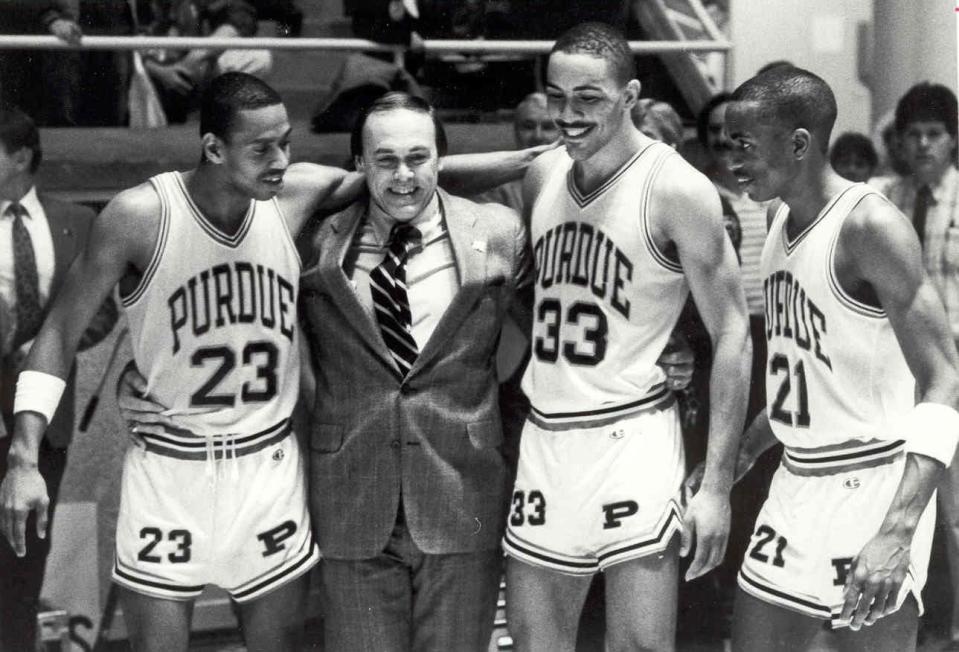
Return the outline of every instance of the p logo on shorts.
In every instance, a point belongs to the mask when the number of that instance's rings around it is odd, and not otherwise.
[[[603,525],[603,529],[612,529],[622,526],[622,519],[635,515],[639,510],[638,505],[635,501],[629,500],[624,501],[620,501],[603,505],[602,507],[605,514],[605,521]]]

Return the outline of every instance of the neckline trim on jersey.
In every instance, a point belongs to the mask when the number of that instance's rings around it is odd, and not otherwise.
[[[794,240],[790,241],[788,235],[788,219],[791,212],[787,204],[783,203],[787,210],[781,229],[782,241],[787,256],[791,254],[807,236],[817,224],[822,221],[848,191],[859,184],[854,183],[834,195],[821,210],[815,219],[804,229],[798,234]]]
[[[206,217],[200,208],[196,205],[188,191],[180,172],[173,171],[174,178],[194,217],[199,226],[215,241],[230,248],[236,248],[243,240],[250,229],[255,211],[256,201],[251,199],[247,210],[239,229],[232,235],[226,234]]]
[[[595,200],[618,181],[633,164],[637,161],[648,151],[658,144],[654,141],[636,153],[621,166],[613,175],[597,188],[591,192],[584,195],[576,185],[573,172],[573,164],[571,164],[567,172],[567,184],[568,190],[571,196],[580,208],[584,207]]]

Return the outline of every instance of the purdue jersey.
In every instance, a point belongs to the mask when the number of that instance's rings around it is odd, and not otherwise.
[[[904,434],[895,430],[914,403],[914,381],[884,310],[855,300],[841,288],[835,273],[835,252],[841,227],[852,210],[867,196],[876,193],[864,184],[853,184],[832,198],[812,223],[790,241],[786,231],[789,209],[784,203],[776,213],[761,258],[768,349],[766,383],[769,422],[775,435],[789,448],[819,449],[852,441],[893,440]]]
[[[161,202],[161,227],[154,254],[136,289],[121,299],[129,321],[134,356],[140,372],[146,377],[150,394],[167,407],[178,428],[196,435],[262,435],[285,428],[297,398],[299,381],[299,351],[296,339],[296,304],[300,263],[293,241],[275,201],[252,201],[239,229],[232,236],[222,232],[203,215],[188,194],[179,172],[168,172],[149,179]]]
[[[563,149],[547,154],[555,159],[532,210],[531,238],[535,263],[535,301],[531,359],[522,385],[532,404],[530,419],[546,429],[565,429],[612,421],[649,408],[671,397],[664,383],[664,372],[656,365],[689,293],[680,264],[658,248],[650,233],[649,199],[656,176],[667,158],[676,155],[671,147],[654,142],[633,156],[611,178],[591,193],[583,195],[575,185],[572,161]]]

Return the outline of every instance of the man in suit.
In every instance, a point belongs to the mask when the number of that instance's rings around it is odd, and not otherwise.
[[[526,299],[531,271],[526,232],[518,215],[505,207],[475,204],[437,190],[438,159],[445,151],[444,133],[427,102],[402,93],[390,93],[371,105],[352,132],[351,147],[358,169],[365,174],[370,196],[327,220],[314,237],[315,264],[301,278],[301,309],[316,376],[311,436],[310,507],[323,556],[326,645],[333,650],[485,650],[491,633],[502,558],[499,548],[508,502],[507,466],[503,455],[494,358],[504,314],[512,312],[525,331],[529,324]]]
[[[0,314],[0,359],[0,479],[6,474],[7,453],[12,439],[5,435],[13,430],[13,398],[16,374],[70,263],[82,248],[95,213],[88,208],[56,200],[37,192],[34,179],[42,157],[37,129],[32,119],[19,109],[9,105],[0,106]],[[38,601],[46,559],[50,545],[45,523],[28,526],[28,555],[18,558],[6,539],[0,539],[0,644],[0,650],[29,650],[35,647]],[[49,514],[53,512],[74,426],[74,369],[71,373],[64,396],[41,445],[38,467],[49,488]],[[117,317],[116,305],[110,300],[102,309],[86,333],[81,349],[94,345],[110,332]]]

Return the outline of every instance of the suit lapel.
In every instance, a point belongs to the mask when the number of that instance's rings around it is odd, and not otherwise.
[[[357,202],[346,210],[330,218],[330,225],[334,240],[327,249],[328,254],[321,257],[319,264],[319,271],[325,280],[325,285],[329,290],[333,304],[343,312],[349,325],[353,327],[372,349],[392,368],[396,366],[389,351],[380,334],[377,325],[359,301],[343,269],[343,263],[365,213],[365,202]]]
[[[477,216],[474,212],[460,210],[445,192],[438,191],[459,277],[460,287],[438,323],[431,336],[418,357],[410,372],[411,376],[442,351],[448,338],[457,331],[462,322],[469,314],[474,304],[482,294],[486,278],[487,242],[483,236],[484,230],[476,227]]]
[[[51,285],[51,294],[55,293],[61,282],[76,252],[76,232],[65,215],[56,203],[41,195],[39,199],[46,215],[52,239],[54,252],[54,273]]]

